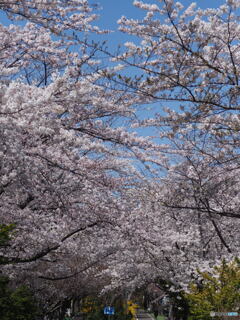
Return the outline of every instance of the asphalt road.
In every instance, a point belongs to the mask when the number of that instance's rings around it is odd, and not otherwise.
[[[138,309],[136,315],[136,319],[139,320],[154,320],[154,319],[147,311],[140,309]]]

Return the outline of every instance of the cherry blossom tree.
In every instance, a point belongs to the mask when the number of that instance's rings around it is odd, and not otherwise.
[[[159,102],[159,111],[155,118],[143,121],[141,125],[156,125],[159,129],[161,138],[169,139],[166,152],[174,152],[172,161],[178,162],[182,156],[186,158],[186,153],[201,156],[212,161],[212,165],[225,164],[226,161],[232,165],[238,166],[238,152],[239,146],[238,131],[238,113],[239,109],[238,92],[238,71],[239,57],[238,52],[239,40],[238,36],[239,22],[238,10],[239,6],[238,1],[230,1],[216,9],[195,9],[196,5],[192,4],[185,11],[179,2],[169,1],[159,1],[159,6],[155,4],[148,4],[135,0],[134,5],[147,12],[146,17],[141,21],[137,21],[123,17],[119,21],[121,31],[137,36],[143,41],[138,45],[131,43],[125,43],[127,51],[115,59],[123,61],[128,65],[135,67],[141,72],[143,80],[137,83],[132,81],[133,88],[146,103]]]
[[[0,193],[1,197],[0,222],[5,225],[16,224],[10,246],[0,248],[0,258],[4,272],[16,282],[27,281],[49,310],[66,300],[83,296],[91,291],[112,290],[129,294],[137,287],[158,278],[170,280],[178,286],[184,286],[199,266],[206,269],[223,257],[230,258],[238,254],[239,232],[239,103],[238,99],[239,33],[238,1],[230,0],[217,9],[196,10],[194,4],[185,10],[180,3],[169,0],[158,1],[158,5],[134,0],[134,5],[147,12],[142,21],[122,17],[119,21],[120,30],[140,38],[140,43],[125,42],[126,51],[116,56],[108,53],[112,60],[106,68],[100,60],[98,52],[107,53],[104,44],[92,44],[88,39],[88,34],[105,32],[94,26],[96,15],[86,0],[60,1],[0,1],[0,8],[14,24],[0,26],[1,45],[0,76],[0,144]],[[136,106],[153,104],[159,107],[155,117],[138,121],[135,112]],[[134,134],[128,127],[155,127],[158,133],[157,142]],[[124,77],[124,68],[138,71],[135,78]],[[145,176],[140,169],[150,169]]]
[[[140,176],[132,162],[136,154],[142,154],[146,149],[146,156],[150,155],[155,147],[151,141],[128,132],[125,125],[134,114],[134,99],[132,94],[113,87],[105,75],[111,72],[117,71],[118,67],[104,69],[95,56],[98,46],[89,44],[86,39],[86,32],[102,32],[91,24],[96,17],[86,1],[12,1],[2,1],[0,7],[16,24],[7,26],[0,25],[1,45],[1,80],[0,85],[1,99],[0,122],[1,150],[0,155],[1,197],[0,220],[3,225],[15,225],[14,234],[8,246],[0,248],[0,257],[3,272],[16,282],[28,282],[47,307],[75,296],[83,285],[84,292],[95,285],[94,274],[107,267],[103,264],[121,248],[119,239],[123,225],[122,219],[127,215],[127,199],[122,198],[122,194],[128,189],[139,183]]]
[[[116,272],[116,283],[121,283],[125,275],[133,274],[132,280],[135,285],[159,275],[163,278],[169,277],[184,285],[194,274],[194,270],[200,265],[206,270],[214,261],[218,263],[223,257],[230,259],[239,254],[239,131],[239,1],[228,1],[216,9],[197,9],[195,3],[185,9],[181,3],[170,0],[162,0],[151,3],[136,0],[133,5],[146,12],[145,18],[139,20],[123,17],[119,20],[119,28],[122,32],[138,37],[139,41],[125,43],[126,51],[111,59],[136,71],[137,76],[131,80],[118,74],[113,80],[120,82],[137,96],[138,103],[154,105],[156,112],[155,117],[135,122],[134,127],[156,127],[160,151],[164,153],[168,161],[159,160],[155,162],[154,170],[159,172],[148,188],[142,194],[142,206],[136,207],[139,217],[134,230],[141,230],[139,235],[134,234],[138,250],[130,248],[128,256],[132,256],[132,252],[136,252],[136,260],[126,266],[126,271]]]

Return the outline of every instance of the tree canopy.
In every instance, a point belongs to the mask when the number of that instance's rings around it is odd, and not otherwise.
[[[48,313],[58,303],[74,298],[107,291],[127,294],[154,279],[166,280],[184,289],[195,276],[198,267],[206,271],[224,258],[228,261],[239,255],[239,207],[239,142],[239,77],[240,71],[239,38],[240,4],[238,0],[228,0],[220,8],[200,9],[193,4],[186,8],[179,2],[161,0],[150,3],[135,0],[133,5],[146,13],[142,19],[120,18],[118,22],[121,33],[135,36],[133,42],[128,41],[114,52],[110,52],[102,38],[107,39],[108,31],[97,27],[97,7],[86,0],[56,1],[34,0],[0,1],[0,9],[10,23],[0,24],[1,49],[0,72],[0,261],[3,273],[12,279],[15,285],[28,284]],[[152,136],[146,136],[143,132],[144,128],[152,129]],[[147,105],[152,107],[152,113],[141,112]]]

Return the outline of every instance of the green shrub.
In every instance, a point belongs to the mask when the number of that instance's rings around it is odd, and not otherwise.
[[[221,265],[214,268],[212,273],[204,272],[199,272],[202,278],[201,285],[194,284],[193,282],[190,286],[190,293],[186,295],[190,308],[190,319],[211,320],[210,311],[223,313],[230,312],[240,312],[240,262],[237,258],[233,262],[229,263],[223,261]],[[220,315],[219,319],[224,317]]]
[[[37,309],[36,304],[30,290],[25,286],[21,286],[14,290],[9,288],[9,281],[7,277],[2,276],[0,279],[0,320],[33,320],[37,313]]]

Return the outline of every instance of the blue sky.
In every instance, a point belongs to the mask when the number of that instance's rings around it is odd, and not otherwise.
[[[140,19],[146,15],[146,11],[136,8],[133,4],[133,0],[90,0],[91,3],[96,3],[103,9],[98,12],[100,16],[97,25],[104,29],[111,29],[113,32],[107,35],[106,34],[100,37],[100,39],[108,40],[108,47],[110,51],[114,52],[114,48],[115,50],[119,44],[123,45],[127,41],[134,41],[134,38],[122,33],[117,30],[118,28],[117,20],[123,15],[127,17],[127,18]],[[177,0],[180,2],[187,8],[192,2],[196,2],[197,6],[204,9],[210,7],[216,8],[225,3],[225,0],[201,0],[197,1],[187,0]],[[137,115],[141,118],[151,117],[153,114],[151,109],[156,110],[156,105],[148,106],[143,112],[143,110]],[[140,129],[142,135],[150,135],[154,134],[153,129],[149,128],[144,129],[146,130]],[[159,0],[142,0],[143,2],[150,3],[154,3],[159,4]],[[94,40],[99,40],[99,38],[94,36]]]
[[[91,3],[97,3],[103,9],[99,12],[100,16],[98,23],[99,26],[104,29],[110,29],[115,32],[107,36],[105,35],[103,36],[104,40],[106,38],[109,42],[110,47],[116,47],[120,43],[122,44],[127,41],[127,36],[117,31],[118,26],[117,21],[123,14],[128,18],[139,19],[145,15],[145,11],[139,9],[133,6],[133,0],[92,0]],[[197,2],[197,7],[204,8],[213,7],[217,7],[221,5],[226,2],[223,0],[200,0],[196,1],[188,0],[182,0],[184,1],[179,0],[185,7],[189,6],[193,2]],[[142,0],[143,2],[150,3],[155,3],[159,4],[159,0]]]
[[[100,20],[100,25],[106,28],[111,28],[116,29],[117,26],[116,21],[123,15],[133,18],[140,18],[142,15],[142,10],[135,8],[132,4],[134,0],[97,0],[96,2],[103,8],[102,12],[102,16]],[[196,2],[198,7],[204,8],[211,7],[217,7],[225,2],[222,0],[209,0],[211,1],[203,0],[195,1],[189,0],[179,1],[185,6],[189,6],[192,2]],[[160,3],[156,0],[143,0],[143,2],[150,3]]]

